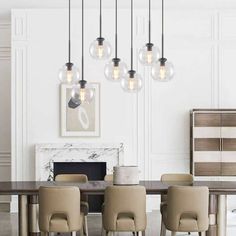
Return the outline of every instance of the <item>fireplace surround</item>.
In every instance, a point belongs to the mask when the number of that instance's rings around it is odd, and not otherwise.
[[[106,162],[106,174],[111,174],[113,171],[113,167],[119,165],[124,165],[123,160],[124,150],[123,143],[105,143],[101,144],[97,143],[75,143],[77,144],[69,143],[65,144],[37,144],[35,148],[35,180],[40,181],[52,181],[54,178],[54,163],[59,162],[77,163],[82,162]]]

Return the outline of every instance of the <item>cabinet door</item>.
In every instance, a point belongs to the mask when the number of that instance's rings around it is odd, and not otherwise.
[[[223,114],[222,115],[222,119],[221,136],[222,142],[221,140],[222,158],[222,175],[225,176],[236,176],[236,114],[234,113],[225,113]]]
[[[194,172],[195,176],[217,176],[221,175],[221,113],[213,113],[208,112],[204,113],[194,113],[194,119],[193,126],[194,124],[193,133],[193,152]]]

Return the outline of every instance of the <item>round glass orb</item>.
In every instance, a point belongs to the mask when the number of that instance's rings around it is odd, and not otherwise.
[[[86,103],[90,103],[93,99],[94,95],[94,89],[88,84],[83,88],[81,88],[80,84],[75,84],[77,85],[74,85],[71,91],[71,97],[72,101],[76,104]]]
[[[99,60],[104,60],[109,58],[112,52],[110,43],[107,41],[106,40],[100,41],[97,39],[91,43],[89,51],[92,58]]]
[[[74,64],[69,70],[67,65],[65,65],[59,70],[59,74],[58,74],[60,82],[64,84],[68,84],[70,85],[75,83],[78,82],[79,78],[79,70]]]
[[[140,91],[142,87],[142,80],[141,76],[134,71],[131,70],[130,72],[129,70],[125,77],[121,79],[121,86],[125,92],[135,93],[136,92]]]
[[[126,75],[127,71],[127,67],[125,63],[123,62],[114,62],[114,59],[110,60],[105,66],[104,71],[105,77],[109,80],[115,82],[117,82]]]
[[[151,73],[152,78],[157,81],[164,82],[170,81],[173,78],[174,74],[174,67],[172,63],[167,61],[162,65],[163,64],[159,61],[160,62],[156,63],[152,66]]]
[[[160,52],[158,48],[159,47],[151,46],[153,47],[148,47],[146,44],[144,47],[140,49],[139,54],[139,59],[140,63],[144,65],[149,66],[156,62],[159,58],[160,56]]]

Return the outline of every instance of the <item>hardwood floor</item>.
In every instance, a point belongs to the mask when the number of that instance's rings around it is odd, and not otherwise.
[[[1,213],[0,214],[0,236],[18,236],[17,225],[18,225],[17,214]],[[154,212],[148,214],[148,225],[146,233],[147,236],[159,236],[160,234],[160,215],[158,211],[154,211]],[[89,231],[89,236],[101,236],[101,216],[99,215],[89,215],[88,219]],[[236,226],[232,227],[228,227],[227,230],[227,236],[235,236],[236,234]],[[120,234],[116,234],[116,236],[125,236],[127,235],[132,236],[132,234],[128,233],[118,233]],[[184,235],[188,236],[184,233],[181,233],[177,235]],[[193,232],[192,236],[197,236],[197,234]],[[170,234],[167,230],[167,236],[170,236]],[[68,235],[70,234],[61,234],[61,236]]]

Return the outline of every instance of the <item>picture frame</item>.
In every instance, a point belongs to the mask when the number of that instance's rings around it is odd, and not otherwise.
[[[89,84],[94,90],[94,96],[93,100],[89,103],[83,103],[78,107],[74,109],[68,107],[68,103],[71,97],[72,85],[62,84],[61,87],[60,100],[61,98],[61,136],[66,137],[96,137],[100,136],[100,83],[91,83]]]

